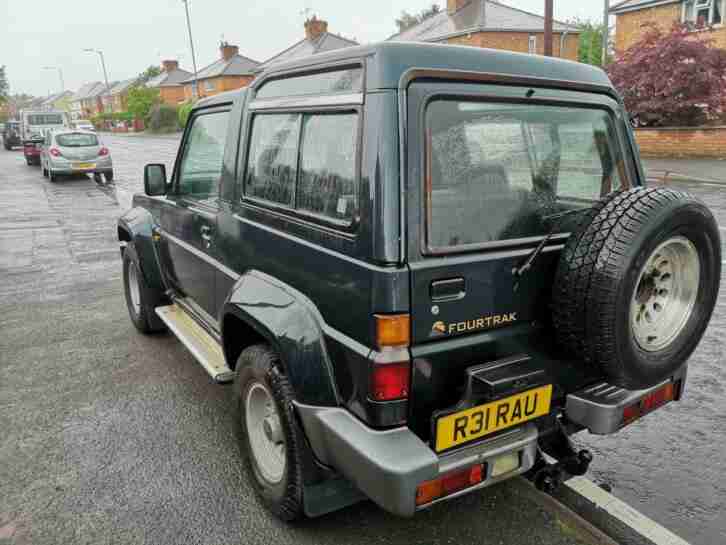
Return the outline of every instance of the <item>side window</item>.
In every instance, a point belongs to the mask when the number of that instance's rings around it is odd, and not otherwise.
[[[186,141],[180,168],[178,192],[182,195],[201,200],[216,198],[218,194],[226,136],[226,132],[229,112],[217,112],[198,115],[192,118],[192,125]]]
[[[357,209],[357,198],[355,184],[357,114],[353,113],[335,114],[305,115],[303,123],[300,178],[297,191],[297,209],[348,222],[352,221]]]
[[[299,137],[299,114],[271,114],[254,116],[250,149],[248,159],[247,176],[245,192],[250,196],[289,206],[293,205],[294,186],[297,175],[297,149]]]

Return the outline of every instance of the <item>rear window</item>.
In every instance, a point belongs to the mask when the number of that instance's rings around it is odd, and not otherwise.
[[[64,147],[75,147],[96,146],[99,144],[98,139],[94,134],[71,133],[69,134],[65,134],[57,135],[55,139],[58,145]]]
[[[445,100],[435,100],[429,104],[426,116],[426,202],[428,248],[432,250],[452,248],[545,235],[552,230],[565,233],[577,218],[556,219],[559,213],[589,206],[602,196],[627,184],[616,140],[615,130],[609,114],[605,110],[557,106]]]
[[[63,124],[63,118],[62,114],[30,114],[27,119],[29,125],[59,125]]]

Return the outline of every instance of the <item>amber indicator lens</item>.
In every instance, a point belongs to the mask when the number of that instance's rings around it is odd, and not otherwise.
[[[399,314],[389,315],[375,314],[376,330],[376,343],[379,348],[390,347],[403,347],[410,345],[410,316],[407,314]]]

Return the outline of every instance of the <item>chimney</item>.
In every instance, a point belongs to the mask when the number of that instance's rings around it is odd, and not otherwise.
[[[447,0],[447,10],[449,14],[453,14],[460,9],[470,1],[468,0]]]
[[[239,50],[238,46],[232,45],[225,41],[220,43],[220,53],[223,60],[228,60],[237,55]]]
[[[162,63],[162,68],[163,72],[167,72],[168,73],[177,69],[178,69],[178,61],[176,60],[163,60]]]
[[[311,40],[315,40],[323,33],[327,32],[328,26],[327,21],[317,19],[315,15],[314,15],[309,19],[304,22],[305,34],[306,39]]]

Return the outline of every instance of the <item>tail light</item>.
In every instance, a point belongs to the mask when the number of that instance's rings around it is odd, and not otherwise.
[[[104,147],[101,147],[99,151],[99,156],[105,156],[109,154],[109,152],[108,148]]]
[[[674,383],[670,382],[652,392],[637,402],[626,407],[623,411],[623,426],[627,425],[647,414],[674,400],[679,398],[681,386],[681,380]]]
[[[411,368],[408,347],[410,343],[410,316],[406,314],[395,314],[391,315],[375,314],[375,341],[380,351],[372,361],[371,366],[369,395],[375,401],[388,401],[406,399],[409,394]]]
[[[421,506],[440,498],[444,497],[478,484],[482,482],[486,474],[486,464],[476,464],[476,465],[460,470],[453,472],[433,480],[423,482],[417,487],[416,496],[416,505]]]
[[[49,151],[49,153],[55,157],[60,157],[61,155],[61,153],[59,149],[57,148],[50,148]]]

